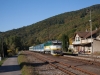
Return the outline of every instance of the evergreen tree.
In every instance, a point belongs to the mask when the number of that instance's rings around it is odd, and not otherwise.
[[[63,51],[67,52],[68,51],[69,43],[69,39],[67,35],[63,34],[62,37],[62,41],[63,43],[62,48],[63,46]]]
[[[0,37],[0,56],[2,56],[2,41]]]
[[[5,42],[3,44],[4,56],[4,57],[8,56],[7,50],[7,46]]]

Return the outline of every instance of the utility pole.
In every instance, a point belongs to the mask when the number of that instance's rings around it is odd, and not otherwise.
[[[93,59],[93,44],[92,33],[92,25],[91,14],[91,9],[90,12],[90,18],[89,23],[90,21],[90,27],[91,39],[91,49],[92,51],[91,56]]]

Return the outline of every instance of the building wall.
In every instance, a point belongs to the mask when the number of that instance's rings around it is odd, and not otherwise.
[[[94,40],[93,43],[93,52],[99,51],[100,53],[100,40]]]
[[[100,40],[100,35],[95,38],[99,40]]]

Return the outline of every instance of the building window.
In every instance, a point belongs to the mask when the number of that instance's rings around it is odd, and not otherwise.
[[[78,41],[80,41],[80,38],[78,36]]]
[[[76,37],[75,39],[76,41],[80,41],[80,37]]]

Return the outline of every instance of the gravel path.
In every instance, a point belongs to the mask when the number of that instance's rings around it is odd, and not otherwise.
[[[19,66],[17,60],[17,56],[13,56],[15,57],[8,58],[3,64],[0,68],[0,75],[21,75],[20,67]]]

